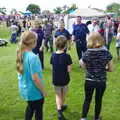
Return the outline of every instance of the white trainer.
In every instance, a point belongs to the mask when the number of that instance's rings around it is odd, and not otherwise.
[[[82,118],[79,120],[88,120],[86,118]]]

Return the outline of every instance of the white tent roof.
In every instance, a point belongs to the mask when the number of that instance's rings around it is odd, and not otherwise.
[[[89,17],[96,17],[105,16],[105,13],[103,12],[99,12],[99,11],[88,8],[84,9],[77,9],[68,15],[72,16],[76,16]]]

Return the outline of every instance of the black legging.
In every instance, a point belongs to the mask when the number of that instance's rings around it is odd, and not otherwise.
[[[106,40],[106,46],[109,51],[111,43],[112,42],[113,34],[112,33],[108,33],[108,38]]]
[[[41,62],[42,68],[43,70],[44,68],[44,52],[43,51],[39,51],[38,55],[39,53],[39,58]]]
[[[79,61],[82,57],[82,56],[87,49],[86,44],[87,43],[82,43],[82,41],[78,40],[76,40],[76,49]]]
[[[41,64],[43,70],[44,68],[44,52],[39,50],[40,49],[34,49],[33,52],[34,53],[37,55],[39,55],[39,57]]]
[[[90,81],[86,81],[85,84],[85,98],[83,106],[82,117],[87,117],[87,116],[89,109],[93,94],[93,93],[95,89],[95,119],[98,119],[101,111],[102,103],[102,99],[104,92],[106,88],[106,83],[104,82],[100,82]]]
[[[26,107],[25,116],[25,120],[32,120],[33,115],[35,112],[35,120],[43,120],[43,107],[44,99],[40,99],[42,100],[30,101],[28,101],[28,106]]]
[[[116,47],[117,55],[118,59],[120,56],[120,47]]]

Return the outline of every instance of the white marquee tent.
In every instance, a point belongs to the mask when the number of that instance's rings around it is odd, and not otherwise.
[[[103,12],[100,12],[96,10],[90,8],[87,8],[83,9],[77,9],[64,17],[65,24],[65,28],[71,33],[72,33],[72,29],[74,29],[72,27],[75,22],[75,17],[78,16],[82,16],[83,19],[82,20],[83,23],[87,23],[85,22],[92,19],[90,18],[99,17],[104,17],[107,15]]]
[[[105,16],[105,13],[104,12],[100,12],[96,10],[90,8],[86,8],[84,9],[77,9],[69,14],[69,16],[74,16],[72,17],[76,16],[89,17],[100,17]]]

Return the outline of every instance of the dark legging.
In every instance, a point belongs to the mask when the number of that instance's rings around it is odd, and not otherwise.
[[[112,33],[108,33],[108,38],[106,40],[106,46],[109,51],[110,47],[112,40],[113,36]]]
[[[82,43],[80,40],[76,40],[76,48],[79,61],[82,57],[83,53],[87,50],[86,43]]]
[[[95,89],[95,119],[98,119],[101,111],[102,103],[102,99],[104,92],[106,88],[106,83],[104,82],[100,82],[90,81],[86,81],[85,84],[85,98],[83,106],[82,117],[87,117],[87,116],[89,109],[92,98],[94,91]]]
[[[39,50],[40,49],[36,50],[36,49],[32,51],[37,55],[39,55],[39,57],[42,67],[43,70],[44,68],[44,52]]]
[[[30,101],[28,101],[28,106],[26,108],[25,116],[25,120],[32,120],[33,115],[35,112],[35,120],[43,120],[43,107],[44,99],[40,99],[42,100]]]
[[[43,51],[39,51],[38,55],[39,53],[39,58],[41,62],[42,68],[43,70],[44,68],[44,52]]]
[[[50,46],[50,52],[53,52],[53,39],[52,35],[49,35],[45,37],[45,42],[44,42],[46,49],[47,52]],[[48,43],[49,41],[49,45],[48,47]]]
[[[117,55],[117,57],[120,57],[120,47],[116,47]]]

